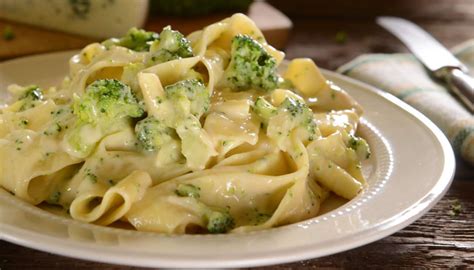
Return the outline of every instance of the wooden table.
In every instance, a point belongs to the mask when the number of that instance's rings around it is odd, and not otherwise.
[[[474,36],[474,2],[470,0],[441,1],[419,0],[415,1],[405,0],[395,2],[362,0],[358,1],[330,0],[332,1],[275,0],[271,2],[290,15],[295,25],[286,51],[289,57],[308,56],[314,59],[323,68],[334,69],[362,53],[375,52],[402,52],[407,50],[400,43],[373,23],[373,16],[381,14],[387,14],[409,17],[431,32],[435,37],[448,46],[453,46]],[[458,159],[456,173],[453,183],[446,195],[433,209],[413,224],[389,237],[353,250],[334,255],[312,260],[270,267],[267,269],[311,269],[319,267],[330,268],[433,268],[474,268],[474,169]],[[5,242],[0,242],[0,269],[131,269],[133,268],[77,260],[33,250]],[[347,33],[347,41],[342,44],[336,42],[336,34],[339,30]],[[459,215],[452,215],[451,208],[456,200],[463,207]]]

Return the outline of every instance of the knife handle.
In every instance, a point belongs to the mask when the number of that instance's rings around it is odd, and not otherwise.
[[[461,70],[457,68],[449,68],[445,74],[445,78],[447,82],[449,87],[460,99],[464,104],[470,111],[472,113],[474,113],[474,79],[470,76]]]

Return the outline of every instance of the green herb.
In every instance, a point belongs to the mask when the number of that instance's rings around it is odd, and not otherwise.
[[[452,201],[452,203],[450,207],[449,214],[449,215],[454,216],[458,216],[462,211],[462,206],[459,201],[459,200],[455,199],[457,200]]]
[[[3,39],[8,41],[9,40],[13,40],[15,37],[15,33],[14,33],[12,28],[10,27],[12,26],[6,26],[3,31]]]
[[[61,192],[58,191],[54,192],[51,196],[50,200],[52,201],[50,202],[57,203],[58,203],[60,199],[61,195]]]
[[[207,228],[210,234],[211,233],[224,233],[232,229],[235,225],[234,220],[231,215],[227,212],[211,211],[211,212],[206,214],[204,218],[208,220]]]
[[[21,111],[36,107],[37,101],[41,101],[44,98],[42,90],[37,86],[35,85],[31,85],[26,87],[23,89],[23,95],[18,99],[23,100],[23,104],[20,108],[20,112]]]
[[[91,5],[91,1],[89,0],[69,0],[69,3],[74,14],[78,17],[82,19],[85,19],[89,13],[90,11]]]
[[[55,128],[57,132],[61,132],[62,128],[62,127],[57,121],[55,124]]]
[[[59,115],[63,113],[65,111],[63,110],[65,109],[61,108],[55,111],[51,111],[50,114],[53,115]]]
[[[15,142],[16,146],[17,144],[16,149],[18,151],[19,151],[23,148],[19,147],[23,144],[23,141],[19,139],[16,139]]]
[[[360,140],[359,140],[355,137],[354,136],[350,136],[348,144],[349,144],[349,147],[356,151],[357,151],[357,149],[360,144]]]
[[[256,225],[257,225],[261,224],[265,222],[269,219],[270,219],[272,215],[260,212],[256,209],[255,208],[256,213],[253,224]]]
[[[97,176],[93,173],[92,172],[90,169],[86,169],[86,177],[88,177],[92,183],[95,183],[93,184],[97,183]]]
[[[231,187],[226,190],[231,194],[234,195],[236,191],[234,186],[231,186]]]
[[[19,126],[24,128],[24,127],[28,126],[29,122],[27,119],[21,119],[20,122]]]
[[[345,31],[340,31],[336,33],[335,40],[338,44],[343,44],[347,42],[348,35],[347,34]]]
[[[176,194],[181,197],[186,197],[199,198],[200,196],[200,188],[195,186],[191,184],[179,184],[176,190],[175,191]]]

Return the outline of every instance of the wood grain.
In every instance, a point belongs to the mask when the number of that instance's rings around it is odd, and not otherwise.
[[[11,40],[5,40],[0,37],[0,60],[33,54],[65,50],[79,49],[90,43],[100,41],[96,39],[69,34],[26,25],[19,23],[0,20],[0,34],[7,25],[12,28],[15,34],[15,38]],[[284,48],[287,42],[292,23],[285,15],[268,4],[264,2],[254,2],[249,9],[247,15],[254,20],[265,35],[268,41],[274,46],[278,48]],[[206,26],[223,19],[233,14],[217,14],[213,15],[185,18],[160,16],[161,17],[151,16],[144,27],[144,29],[159,32],[166,26],[169,25],[185,34],[201,29]]]
[[[273,5],[293,17],[305,17],[314,19],[335,18],[342,20],[369,19],[381,15],[400,16],[413,19],[444,21],[474,21],[474,5],[472,0],[398,0],[394,1],[388,0],[360,0],[354,1],[342,0],[320,1],[294,0],[290,1],[286,0],[267,0]]]
[[[294,19],[294,29],[291,34],[289,42],[286,51],[288,58],[305,57],[310,57],[321,67],[333,70],[345,63],[364,53],[384,53],[407,52],[406,47],[398,40],[379,26],[375,24],[372,19],[366,20],[312,19]],[[448,24],[437,21],[424,21],[414,20],[421,26],[427,30],[436,38],[447,47],[452,47],[474,37],[473,24],[470,22],[460,22]],[[343,31],[347,36],[346,41],[342,43],[337,42],[336,37],[337,33]]]
[[[7,25],[12,28],[16,37],[11,40],[5,40],[0,37],[0,60],[7,59],[32,54],[74,49],[83,47],[86,45],[95,41],[94,39],[79,36],[70,34],[61,33],[54,31],[33,27],[24,24],[8,22],[0,20],[0,34]]]

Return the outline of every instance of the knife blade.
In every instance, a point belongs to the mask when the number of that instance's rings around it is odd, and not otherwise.
[[[468,75],[468,68],[455,57],[447,49],[424,30],[415,24],[407,20],[401,18],[384,16],[382,17],[377,17],[376,22],[381,26],[390,32],[404,43],[408,48],[425,66],[429,70],[437,77],[444,80],[447,84],[450,90],[455,93],[469,110],[474,113],[474,79]]]

